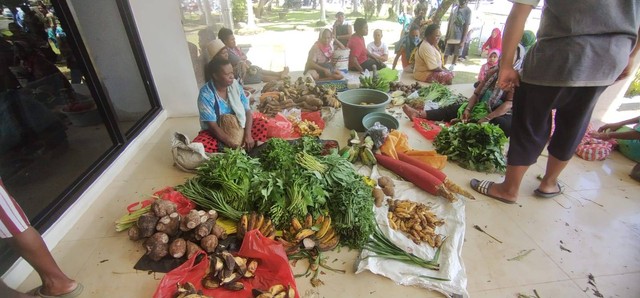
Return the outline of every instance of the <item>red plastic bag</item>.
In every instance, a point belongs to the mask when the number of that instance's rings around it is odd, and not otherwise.
[[[193,284],[197,290],[203,290],[201,280],[204,276],[209,266],[209,260],[205,252],[201,250],[195,254],[183,264],[169,272],[163,277],[153,296],[155,298],[170,298],[174,297],[177,290],[177,283],[183,284],[184,283],[189,282]],[[196,258],[201,255],[203,255],[202,259],[199,263],[195,264]]]
[[[316,111],[314,112],[302,112],[301,114],[301,118],[302,120],[306,120],[314,122],[320,129],[324,129],[325,127],[325,123],[323,119],[322,120],[322,115],[320,111]]]
[[[177,206],[177,211],[180,215],[184,215],[188,214],[190,210],[194,209],[196,207],[195,203],[188,199],[181,193],[175,190],[171,187],[167,187],[154,193],[154,195],[160,199],[168,200],[174,202]]]
[[[269,119],[267,126],[267,138],[277,138],[288,139],[300,137],[294,131],[293,125],[285,116],[279,113],[273,118]]]
[[[206,295],[218,298],[253,297],[252,293],[252,289],[267,290],[273,285],[280,284],[286,287],[290,286],[296,291],[296,298],[300,297],[295,283],[295,279],[288,262],[288,258],[281,244],[264,236],[257,230],[253,230],[246,233],[238,255],[245,258],[254,259],[258,261],[258,265],[254,278],[242,278],[238,280],[244,284],[244,289],[240,291],[233,291],[222,288],[210,289],[204,289],[201,284],[201,280],[205,276],[207,268],[209,267],[209,258],[204,258],[200,263],[193,265],[198,254],[203,254],[205,251],[201,251],[183,264],[166,274],[161,281],[153,297],[156,298],[165,298],[173,297],[177,289],[176,283],[180,283],[191,282],[197,290],[201,290]]]
[[[441,127],[433,121],[420,118],[413,118],[413,127],[423,136],[429,140],[433,141],[440,132],[441,131]]]

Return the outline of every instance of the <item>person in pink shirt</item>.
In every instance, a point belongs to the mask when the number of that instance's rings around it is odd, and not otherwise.
[[[368,25],[366,20],[362,18],[358,18],[354,23],[354,29],[355,33],[351,36],[346,46],[350,49],[349,62],[349,69],[355,71],[362,72],[366,69],[372,71],[375,64],[378,70],[379,69],[386,67],[385,64],[378,61],[371,57],[366,47],[364,38],[368,33]]]

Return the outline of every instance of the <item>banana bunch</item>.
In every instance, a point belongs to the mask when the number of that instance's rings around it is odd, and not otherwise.
[[[241,240],[247,232],[257,228],[263,236],[273,239],[275,238],[275,227],[270,219],[262,214],[257,214],[254,210],[250,215],[246,214],[243,214],[238,222],[237,233],[238,236]]]
[[[331,225],[331,216],[319,215],[314,222],[312,214],[307,214],[303,223],[302,223],[295,217],[291,220],[291,224],[288,231],[285,231],[285,238],[279,238],[277,239],[284,247],[288,254],[294,254],[300,251],[300,249],[310,250],[316,248],[322,252],[332,250],[338,245],[340,238],[338,234]]]
[[[307,120],[302,120],[297,123],[297,127],[300,133],[300,135],[305,136],[319,136],[321,135],[323,131],[315,122]]]
[[[388,90],[388,82],[382,79],[378,76],[361,76],[359,77],[360,83],[360,87],[363,88],[374,89],[384,91]]]
[[[267,291],[263,291],[255,289],[252,290],[252,295],[253,293],[254,298],[294,298],[296,295],[295,291],[290,285],[285,287],[285,286],[281,284],[276,285],[272,286]]]
[[[360,151],[359,153],[361,162],[365,165],[370,166],[371,166],[377,163],[377,161],[374,155],[372,150],[373,150],[374,143],[371,137],[370,136],[366,136],[364,140],[364,143],[362,147],[361,145]]]

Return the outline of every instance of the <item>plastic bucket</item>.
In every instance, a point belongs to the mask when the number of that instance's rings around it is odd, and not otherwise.
[[[362,123],[363,117],[369,113],[384,112],[386,107],[391,99],[387,94],[381,91],[370,89],[354,89],[341,92],[339,92],[337,96],[342,105],[342,110],[345,127],[348,129],[352,129],[360,132],[364,132],[365,128]]]
[[[364,116],[362,120],[362,124],[365,129],[369,129],[371,127],[377,122],[386,127],[390,130],[397,130],[399,127],[399,122],[396,118],[391,115],[384,112],[376,112],[374,113],[370,113]]]
[[[332,61],[335,65],[336,69],[338,69],[344,73],[346,74],[348,71],[350,49],[338,49],[340,50],[335,50],[332,57]]]

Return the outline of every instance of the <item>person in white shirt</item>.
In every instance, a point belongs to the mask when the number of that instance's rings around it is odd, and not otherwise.
[[[369,56],[376,60],[380,64],[384,64],[388,60],[389,54],[388,48],[386,44],[382,42],[382,30],[377,28],[374,32],[374,41],[368,44],[367,49],[369,53]]]

